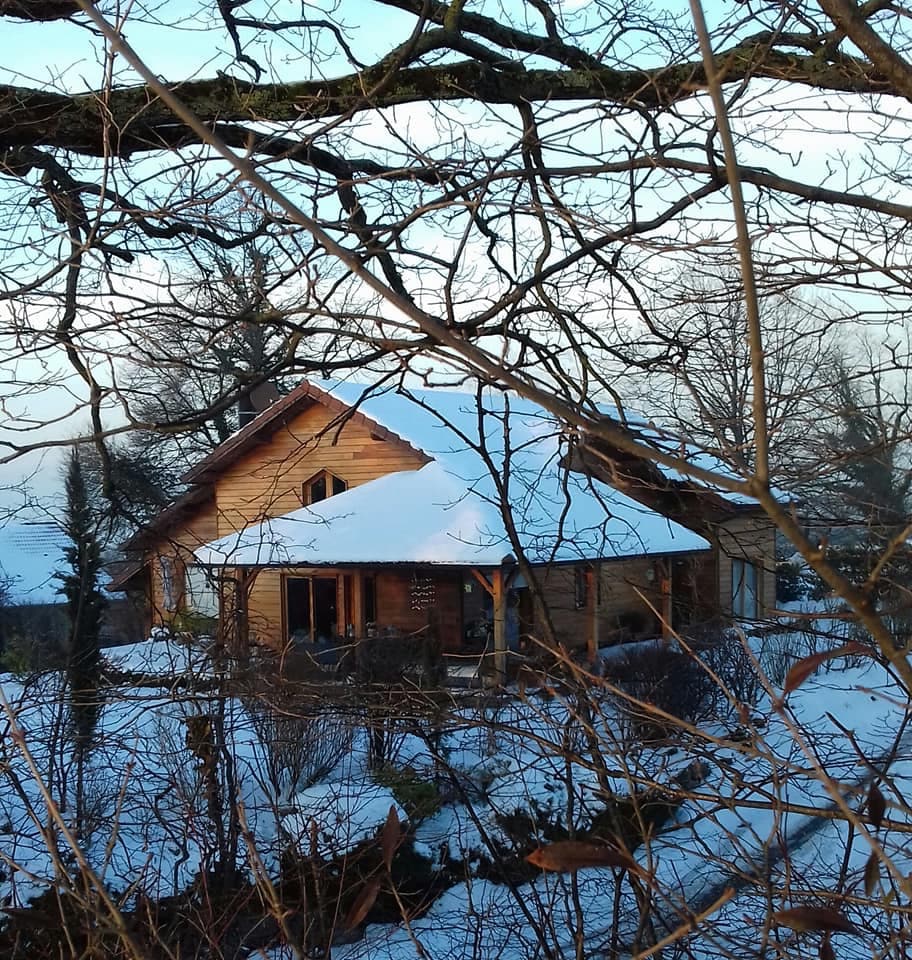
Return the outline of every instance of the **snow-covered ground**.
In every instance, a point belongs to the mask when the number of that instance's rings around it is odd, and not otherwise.
[[[829,662],[781,702],[781,687],[770,686],[754,704],[660,742],[642,743],[610,688],[593,687],[584,699],[566,686],[499,697],[473,692],[420,709],[413,698],[378,713],[351,689],[317,702],[188,692],[172,676],[211,670],[195,648],[152,641],[110,651],[110,660],[122,674],[160,675],[162,686],[106,688],[93,739],[82,751],[75,721],[91,716],[91,707],[71,709],[59,674],[24,679],[2,674],[0,688],[8,706],[0,740],[0,900],[18,906],[56,882],[56,870],[73,866],[65,838],[55,831],[61,862],[56,865],[42,832],[48,822],[45,788],[106,886],[117,894],[164,896],[185,890],[223,854],[229,795],[234,792],[258,860],[242,838],[230,852],[252,880],[259,871],[278,879],[288,850],[362,883],[358,859],[377,850],[391,807],[404,827],[398,845],[420,861],[433,896],[425,902],[412,890],[405,921],[376,923],[333,947],[334,958],[408,960],[526,958],[575,954],[580,941],[593,956],[633,942],[643,890],[602,866],[565,873],[538,873],[523,861],[532,847],[577,834],[610,840],[609,798],[656,797],[673,802],[670,818],[651,829],[629,812],[625,835],[642,834],[632,853],[652,880],[653,916],[673,927],[732,885],[738,893],[687,939],[694,957],[760,956],[758,945],[768,933],[770,911],[813,903],[838,890],[843,912],[867,931],[866,938],[836,935],[837,957],[866,956],[888,944],[885,913],[871,906],[863,877],[875,834],[886,854],[878,882],[897,910],[909,902],[901,886],[912,867],[902,828],[875,830],[811,812],[863,809],[873,771],[887,800],[889,820],[912,823],[905,801],[912,778],[912,735],[905,735],[905,699],[887,671],[870,658]],[[409,822],[411,787],[431,785],[433,801]],[[793,642],[769,636],[751,643],[762,662],[766,645]],[[27,757],[9,724],[21,729]],[[370,726],[384,731],[380,746]]]

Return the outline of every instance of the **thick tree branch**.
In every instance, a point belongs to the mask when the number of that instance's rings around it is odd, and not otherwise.
[[[225,76],[170,85],[204,123],[259,122],[292,123],[411,103],[474,100],[494,104],[594,101],[654,108],[692,97],[707,84],[702,63],[688,62],[652,70],[616,70],[608,67],[560,70],[502,70],[473,61],[403,69],[387,80],[386,64],[333,80],[278,84],[244,84]],[[74,95],[0,84],[0,150],[21,146],[57,147],[86,155],[127,157],[139,151],[164,150],[200,142],[197,135],[178,121],[146,84]],[[815,57],[771,49],[765,34],[716,55],[713,61],[723,83],[729,84],[753,77],[782,80],[824,90],[863,93],[905,94],[874,66],[863,60],[843,56],[830,64]],[[364,93],[382,83],[380,91],[371,98]]]
[[[820,6],[833,21],[836,27],[870,58],[871,63],[887,78],[892,92],[912,100],[912,66],[893,47],[880,37],[869,23],[867,18],[878,9],[862,9],[852,0],[819,0]]]
[[[6,17],[31,21],[47,22],[55,20],[68,19],[80,12],[81,8],[75,0],[0,0],[0,17]]]

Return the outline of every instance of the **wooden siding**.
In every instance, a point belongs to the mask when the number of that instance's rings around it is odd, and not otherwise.
[[[458,651],[462,644],[461,572],[418,569],[414,571],[383,571],[364,569],[364,573],[375,577],[377,628],[394,627],[406,633],[422,630],[430,624],[437,630],[445,652]],[[285,578],[336,577],[340,582],[347,575],[353,588],[356,582],[352,571],[321,568],[283,568],[260,570],[253,583],[248,600],[248,627],[251,641],[277,649],[283,649],[290,640],[286,624],[285,597]],[[433,589],[431,600],[416,610],[414,584],[414,576],[432,581]],[[339,623],[336,630],[342,634],[348,625]],[[341,588],[336,606],[342,610]]]
[[[257,574],[250,589],[248,600],[248,624],[250,643],[268,646],[277,649],[283,649],[289,641],[284,628],[284,580],[287,575],[307,575],[284,570],[264,569]]]
[[[597,627],[594,639],[599,647],[644,636],[655,636],[662,633],[663,598],[662,581],[670,576],[672,585],[671,604],[672,625],[686,631],[688,625],[705,621],[719,612],[715,557],[707,552],[666,557],[647,557],[593,564],[567,565],[539,568],[537,575],[549,611],[557,642],[572,650],[583,650],[593,635],[591,624],[594,615]],[[576,585],[577,568],[584,576],[586,569],[591,571],[588,589],[596,591],[596,599],[591,599],[587,605],[578,607]],[[536,637],[540,640],[546,634],[541,624],[536,624]]]
[[[377,627],[394,626],[406,632],[414,632],[430,626],[437,631],[444,652],[457,652],[462,646],[462,574],[457,571],[441,571],[419,568],[411,572],[380,572],[376,579],[377,611]],[[433,584],[431,598],[417,608],[414,602],[415,578],[420,581],[428,580]]]
[[[598,642],[601,647],[642,632],[654,635],[662,631],[655,611],[661,611],[661,596],[656,561],[647,557],[628,560],[595,564],[592,588],[599,590],[601,599],[597,609]],[[544,599],[548,607],[557,642],[572,650],[585,648],[587,640],[587,608],[577,606],[575,564],[541,568],[537,573]]]
[[[393,472],[418,469],[429,461],[427,457],[403,443],[390,439],[374,439],[366,426],[352,420],[339,427],[333,426],[336,416],[321,404],[315,404],[296,416],[290,423],[230,466],[216,480],[216,500],[218,508],[218,534],[222,535],[242,529],[267,517],[281,516],[302,507],[302,485],[321,470],[326,470],[343,480],[351,488]]]

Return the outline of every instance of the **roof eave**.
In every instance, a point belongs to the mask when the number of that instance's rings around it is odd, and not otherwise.
[[[206,562],[199,560],[200,565],[212,568],[287,569],[330,569],[391,568],[410,567],[460,569],[478,568],[497,569],[501,564],[487,562],[439,561],[406,559],[393,561],[312,560],[256,563],[244,562]],[[527,561],[534,568],[600,563],[614,563],[646,559],[658,559],[695,554],[709,554],[714,548],[708,543],[702,547],[686,547],[620,555]]]
[[[431,458],[399,435],[388,429],[357,409],[357,405],[350,406],[309,381],[303,380],[294,390],[270,406],[183,475],[181,480],[186,483],[198,483],[211,481],[264,438],[286,425],[296,416],[315,403],[324,405],[337,415],[339,424],[351,420],[366,427],[375,438],[395,442],[403,445],[429,462]]]

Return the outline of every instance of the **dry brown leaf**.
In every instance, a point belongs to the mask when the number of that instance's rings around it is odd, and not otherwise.
[[[802,906],[774,913],[771,918],[774,923],[780,926],[785,926],[800,932],[833,931],[860,935],[858,928],[837,911],[827,908],[811,906]]]
[[[391,868],[394,854],[399,844],[401,836],[401,826],[395,805],[391,805],[381,836],[381,847],[384,863],[388,872]]]
[[[353,903],[344,922],[344,929],[350,930],[357,926],[364,920],[377,899],[381,885],[381,880],[378,876],[367,883]]]
[[[883,822],[886,810],[886,802],[883,794],[876,783],[872,783],[868,796],[868,814],[871,821],[875,828],[879,828]]]
[[[840,657],[846,656],[871,655],[871,649],[861,644],[852,642],[835,649],[810,655],[796,662],[788,672],[785,679],[783,690],[784,696],[795,690],[825,662]]]
[[[867,860],[864,870],[864,887],[866,895],[870,897],[873,893],[880,879],[880,863],[879,858],[873,850]]]
[[[589,867],[614,867],[637,871],[639,866],[628,854],[615,848],[588,842],[567,840],[556,842],[536,849],[526,857],[527,862],[543,870],[557,872],[570,872]]]

